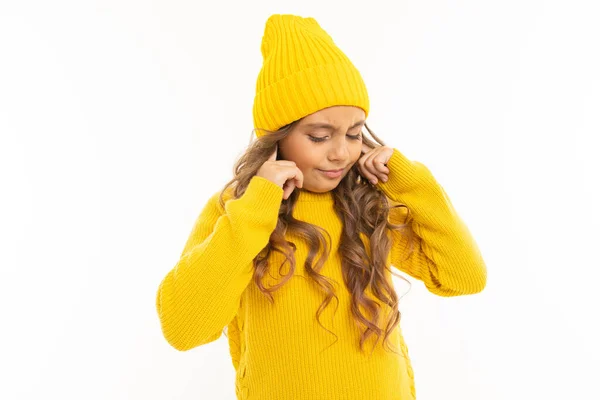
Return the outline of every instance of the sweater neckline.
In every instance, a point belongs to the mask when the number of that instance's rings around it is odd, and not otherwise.
[[[333,203],[333,192],[329,191],[321,193],[316,192],[312,192],[308,190],[302,189],[296,189],[299,191],[296,203],[316,203],[314,202],[323,203]]]

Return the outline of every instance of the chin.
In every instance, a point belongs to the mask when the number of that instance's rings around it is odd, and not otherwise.
[[[313,186],[314,185],[308,186],[305,185],[302,189],[302,190],[306,190],[315,193],[324,193],[329,191],[333,189],[333,188],[338,185],[331,185],[333,186],[320,184],[319,185]]]

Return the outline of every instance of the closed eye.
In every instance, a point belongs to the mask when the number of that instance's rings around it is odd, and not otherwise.
[[[309,135],[310,140],[311,140],[314,142],[324,142],[326,137],[322,137],[320,138]],[[360,134],[358,135],[346,135],[353,140],[359,140],[361,139],[361,135]]]

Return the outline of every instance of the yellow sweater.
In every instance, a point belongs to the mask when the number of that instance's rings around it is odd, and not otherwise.
[[[156,307],[164,337],[176,350],[185,351],[218,339],[226,326],[231,357],[236,373],[235,383],[237,398],[241,400],[336,400],[415,400],[414,376],[399,324],[391,336],[394,347],[401,350],[402,357],[383,348],[380,341],[371,355],[373,341],[367,340],[364,352],[359,351],[358,340],[363,328],[357,329],[350,311],[351,297],[344,284],[337,250],[342,226],[334,212],[332,193],[317,193],[301,190],[293,213],[294,217],[325,228],[332,237],[330,257],[320,272],[339,283],[336,293],[340,301],[334,318],[335,300],[324,310],[320,317],[321,323],[338,336],[337,343],[324,350],[337,339],[316,322],[316,312],[325,297],[303,272],[308,246],[295,238],[296,273],[287,283],[274,293],[273,305],[252,281],[253,268],[252,261],[267,244],[271,233],[275,229],[284,189],[264,178],[254,176],[241,198],[227,201],[224,209],[218,205],[218,192],[211,197],[197,219],[178,262],[160,283],[156,299]],[[486,267],[475,241],[453,207],[444,190],[424,165],[408,159],[395,148],[388,164],[388,181],[376,184],[392,202],[406,204],[411,211],[416,242],[413,255],[405,261],[403,236],[393,236],[394,244],[388,258],[388,264],[423,282],[429,291],[440,296],[468,295],[482,291],[486,284]],[[390,222],[400,223],[404,221],[405,208],[399,207],[390,211]],[[285,258],[275,251],[268,261],[278,267]],[[277,275],[277,268],[271,267],[273,277]],[[266,280],[265,287],[277,282]]]

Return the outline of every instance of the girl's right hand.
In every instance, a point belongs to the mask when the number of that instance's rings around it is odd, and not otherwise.
[[[283,195],[283,199],[287,199],[296,187],[302,188],[303,184],[303,175],[300,169],[297,167],[295,162],[286,160],[276,160],[278,148],[276,144],[275,150],[259,169],[256,175],[267,179],[281,187],[284,191]]]

